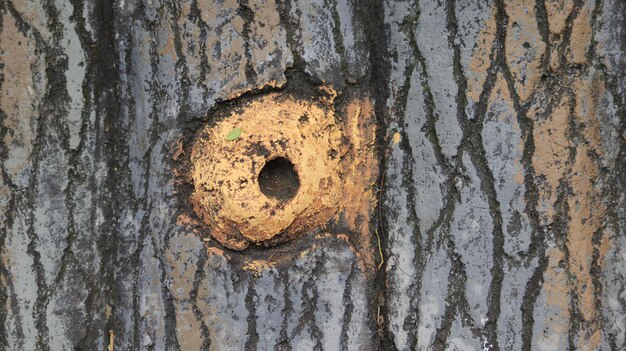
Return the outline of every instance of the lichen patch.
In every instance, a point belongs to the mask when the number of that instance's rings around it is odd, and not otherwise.
[[[275,266],[275,262],[263,260],[252,260],[250,261],[246,261],[243,267],[243,270],[253,272],[254,276],[258,277],[264,274],[262,273],[271,269]]]
[[[547,250],[546,254],[548,258],[548,265],[544,274],[542,290],[538,304],[541,304],[541,308],[535,311],[544,314],[537,319],[549,319],[551,323],[546,323],[542,325],[537,325],[542,328],[535,331],[538,336],[534,348],[541,349],[563,349],[567,341],[567,334],[570,327],[569,321],[570,317],[569,302],[571,297],[568,286],[567,275],[565,268],[561,263],[564,257],[564,253],[556,247],[552,247]]]
[[[569,45],[569,59],[571,63],[578,64],[583,64],[586,60],[586,55],[591,44],[592,34],[591,20],[592,18],[592,9],[589,8],[591,1],[583,7],[578,15],[574,20],[572,27],[572,32]]]
[[[496,36],[496,31],[497,27],[495,18],[496,16],[496,6],[493,6],[491,10],[491,15],[480,32],[475,46],[472,52],[471,60],[469,66],[470,72],[467,83],[468,87],[467,97],[478,103],[487,75],[487,71],[492,62],[490,58],[492,49]]]
[[[587,321],[593,321],[595,317],[595,308],[594,283],[591,276],[593,251],[594,247],[592,238],[595,232],[601,228],[605,212],[605,207],[601,200],[601,192],[594,183],[599,173],[597,167],[589,157],[587,147],[581,147],[576,156],[572,171],[572,188],[573,196],[568,199],[571,220],[568,224],[568,247],[570,254],[570,268],[576,283],[575,289],[577,293],[579,306],[583,319]]]
[[[573,0],[546,0],[545,5],[548,17],[548,24],[550,33],[554,35],[558,35],[562,34],[566,26],[567,19],[570,15],[573,9],[574,5]]]
[[[542,214],[542,224],[551,223],[555,213],[554,209],[557,199],[557,192],[559,184],[569,168],[567,162],[571,143],[567,136],[568,129],[569,105],[570,99],[564,96],[552,112],[546,119],[537,120],[535,125],[534,134],[535,146],[536,150],[532,160],[533,166],[539,178],[540,198],[539,209]]]
[[[531,95],[537,82],[541,75],[541,61],[545,51],[546,45],[540,35],[536,19],[535,1],[529,0],[514,0],[506,2],[505,7],[509,20],[507,25],[506,48],[506,59],[515,80],[515,89],[519,97],[522,102],[526,101]]]
[[[37,101],[41,100],[42,91],[41,87],[45,85],[45,81],[37,80],[38,75],[45,70],[45,63],[37,57],[34,40],[20,31],[16,22],[12,16],[5,14],[2,19],[3,27],[0,33],[0,61],[3,65],[3,81],[0,88],[0,109],[6,115],[1,119],[2,126],[6,131],[3,136],[3,141],[6,147],[6,158],[3,165],[11,182],[20,187],[26,187],[29,173],[31,168],[30,157],[36,137],[36,125],[32,122],[40,111]]]

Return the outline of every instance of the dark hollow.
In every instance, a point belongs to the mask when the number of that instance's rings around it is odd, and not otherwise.
[[[277,157],[265,163],[258,176],[258,182],[260,189],[266,196],[275,198],[282,201],[286,201],[292,199],[296,194],[300,185],[299,177],[291,161],[283,157]]]

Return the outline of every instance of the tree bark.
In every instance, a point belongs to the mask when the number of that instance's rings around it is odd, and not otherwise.
[[[0,193],[0,349],[13,350],[340,350],[554,350],[621,350],[626,348],[626,174],[624,125],[626,113],[626,5],[622,0],[470,1],[231,0],[217,1],[5,1],[0,2],[0,110],[2,135]],[[373,101],[377,127],[375,141],[380,168],[371,200],[359,206],[358,231],[343,215],[282,245],[234,251],[221,246],[195,214],[188,195],[194,190],[185,176],[190,146],[200,129],[215,122],[215,112],[270,93],[282,93],[298,88],[332,87],[340,120],[353,96]],[[342,179],[349,184],[363,174]]]

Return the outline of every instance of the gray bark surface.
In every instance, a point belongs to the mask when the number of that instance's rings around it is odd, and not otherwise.
[[[626,3],[620,0],[507,1],[431,0],[426,1],[284,0],[163,1],[1,0],[0,5],[0,163],[0,350],[626,350],[626,137]],[[375,103],[381,166],[369,244],[337,223],[273,248],[252,248],[239,252],[222,248],[201,225],[185,220],[194,216],[188,197],[191,188],[179,176],[181,161],[196,130],[211,122],[211,113],[242,99],[299,85],[314,86],[331,84],[340,97],[366,93]],[[380,270],[365,262],[380,263],[378,237],[385,262]],[[253,262],[271,262],[259,269]]]

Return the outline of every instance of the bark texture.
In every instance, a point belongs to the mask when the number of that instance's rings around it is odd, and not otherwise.
[[[567,350],[621,350],[626,348],[626,136],[626,4],[620,0],[472,1],[468,0],[374,1],[339,0],[107,1],[58,0],[40,1],[2,0],[0,4],[0,133],[2,137],[0,189],[0,349],[13,350],[341,350]],[[194,134],[212,121],[213,112],[265,93],[318,88],[330,84],[337,93],[337,111],[350,111],[344,106],[353,97],[372,100],[378,124],[376,140],[381,165],[375,200],[362,204],[360,217],[338,219],[275,248],[223,249],[196,219],[188,197],[193,187],[182,177]]]

